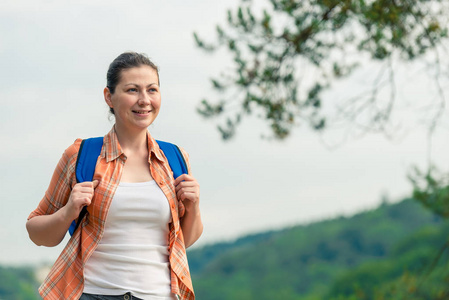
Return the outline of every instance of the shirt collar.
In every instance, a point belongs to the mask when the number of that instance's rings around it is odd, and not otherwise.
[[[116,136],[115,126],[113,126],[109,133],[105,135],[104,140],[104,157],[106,158],[106,162],[110,162],[116,159],[122,155],[125,156],[124,152],[123,152],[119,143],[117,135]],[[164,160],[164,156],[161,151],[158,144],[147,130],[147,138],[149,153],[149,162],[152,156],[156,157],[159,160],[163,162]]]
[[[113,126],[109,133],[105,135],[104,140],[104,148],[103,146],[104,154],[105,159],[106,157],[106,162],[109,162],[114,160],[124,154],[120,146],[115,130],[115,126]]]
[[[159,161],[163,162],[164,160],[164,156],[158,144],[154,138],[151,135],[149,131],[147,131],[147,137],[149,153],[149,161],[152,155],[154,155]]]

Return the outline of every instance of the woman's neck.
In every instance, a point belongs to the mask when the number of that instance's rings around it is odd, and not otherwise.
[[[114,126],[117,137],[119,142],[122,149],[126,154],[126,149],[134,151],[143,149],[147,149],[147,130],[134,131],[130,132],[130,131],[116,124]]]

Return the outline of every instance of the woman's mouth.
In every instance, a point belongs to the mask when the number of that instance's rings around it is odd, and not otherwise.
[[[134,113],[141,115],[145,115],[150,113],[152,111],[150,110],[133,110],[133,114]]]

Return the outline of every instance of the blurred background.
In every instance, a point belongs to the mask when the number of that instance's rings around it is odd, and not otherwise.
[[[187,1],[96,1],[8,0],[0,2],[0,98],[3,113],[1,118],[0,213],[0,299],[36,299],[36,287],[65,244],[52,248],[37,247],[29,240],[25,227],[27,217],[44,195],[54,169],[63,152],[75,139],[105,135],[113,125],[102,96],[108,64],[123,51],[145,52],[160,68],[162,108],[157,120],[149,129],[155,138],[179,144],[189,153],[193,172],[201,186],[201,206],[205,230],[202,237],[189,251],[190,263],[198,299],[447,299],[449,273],[444,272],[447,236],[446,214],[449,128],[445,94],[447,90],[447,7],[442,1],[407,1],[399,5],[392,1]],[[428,173],[431,165],[436,167],[434,173]]]

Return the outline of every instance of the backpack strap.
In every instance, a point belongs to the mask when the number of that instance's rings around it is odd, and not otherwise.
[[[84,139],[81,143],[77,158],[76,166],[75,170],[76,178],[77,183],[88,181],[92,181],[96,165],[97,160],[101,152],[102,147],[103,143],[103,137]],[[87,212],[87,208],[84,206],[78,218],[78,223],[75,219],[70,225],[69,230],[70,236],[74,233],[80,223],[80,222]]]
[[[174,179],[178,177],[183,174],[188,174],[188,171],[186,162],[178,146],[174,144],[162,141],[156,140],[156,141],[166,157],[169,163],[171,170],[172,170]]]
[[[77,159],[76,170],[76,177],[77,183],[88,181],[92,181],[98,157],[100,155],[103,144],[103,137],[96,137],[83,140],[80,146]]]
[[[83,140],[80,146],[77,159],[75,172],[77,183],[88,181],[92,181],[99,154],[100,155],[103,144],[103,137],[96,137]],[[183,174],[187,174],[188,171],[186,162],[178,146],[167,142],[156,140],[156,141],[166,157],[172,170],[174,179]],[[87,212],[87,208],[84,206],[77,220],[74,220],[71,224],[69,230],[70,236],[74,233],[83,218]]]

